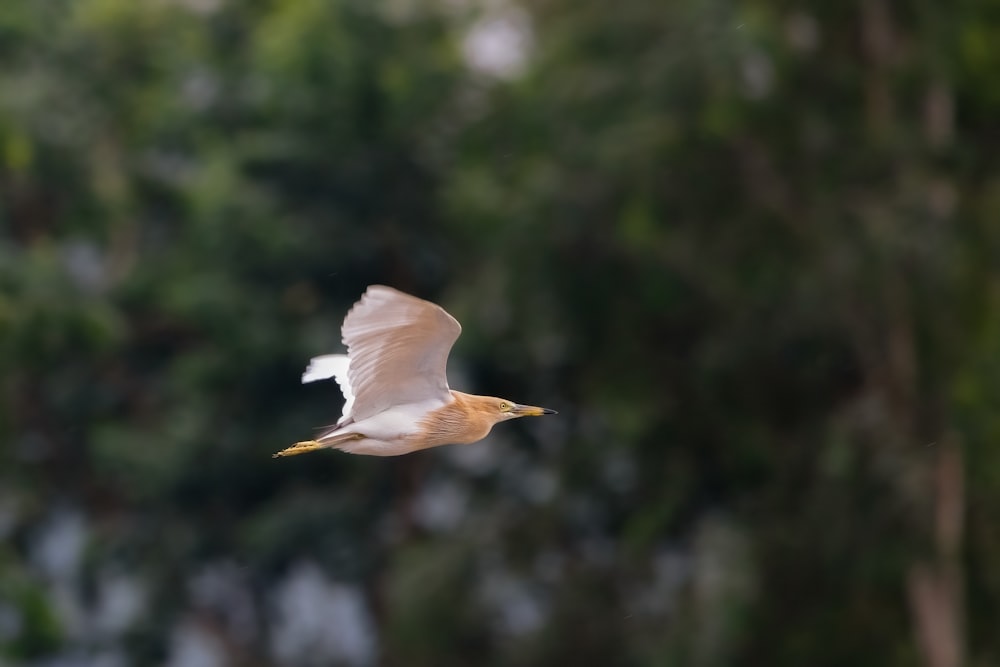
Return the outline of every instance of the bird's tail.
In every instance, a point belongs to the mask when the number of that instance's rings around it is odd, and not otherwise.
[[[301,454],[320,449],[335,448],[344,443],[363,438],[363,435],[356,433],[343,433],[339,434],[331,434],[324,436],[317,440],[301,441],[289,447],[274,454],[273,458],[292,456]]]

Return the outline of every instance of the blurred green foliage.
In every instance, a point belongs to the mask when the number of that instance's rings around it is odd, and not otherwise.
[[[992,631],[1000,597],[1000,452],[1000,182],[997,175],[997,2],[934,7],[878,0],[852,4],[763,1],[473,3],[339,0],[32,0],[0,8],[0,665],[271,664],[502,665],[988,665],[1000,662],[1000,641]],[[444,304],[465,326],[452,362],[455,386],[558,408],[560,417],[503,426],[485,443],[386,460],[325,453],[274,462],[268,456],[340,414],[336,386],[298,385],[305,359],[338,348],[340,319],[367,284],[387,283]],[[475,64],[499,43],[508,68]],[[326,603],[348,615],[306,620]],[[304,591],[328,591],[309,608]]]

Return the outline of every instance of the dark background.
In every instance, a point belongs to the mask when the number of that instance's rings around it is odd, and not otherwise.
[[[46,667],[343,665],[986,666],[1000,663],[1000,225],[1000,4],[994,1],[937,3],[748,1],[446,0],[36,0],[0,4],[0,664]],[[269,455],[337,419],[342,403],[335,383],[301,386],[298,377],[309,356],[339,350],[340,319],[369,283],[385,283],[442,304],[465,325],[450,366],[453,387],[556,408],[560,416],[501,425],[485,442],[385,460],[327,452],[277,461]]]

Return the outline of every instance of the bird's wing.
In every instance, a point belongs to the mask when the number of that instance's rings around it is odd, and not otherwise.
[[[432,399],[451,400],[446,375],[447,359],[451,348],[461,332],[460,324],[440,306],[383,286],[371,286],[345,318],[342,329],[343,341],[347,346],[350,360],[348,372],[351,389],[355,399],[351,416],[356,421],[372,416],[392,406]]]
[[[351,412],[354,400],[348,376],[349,362],[349,356],[341,354],[330,354],[312,358],[302,377],[302,383],[308,383],[333,377],[339,386],[344,396],[345,400],[341,421],[345,419]]]

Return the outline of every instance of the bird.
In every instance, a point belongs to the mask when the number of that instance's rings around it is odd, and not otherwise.
[[[460,323],[438,305],[383,285],[371,285],[345,316],[340,333],[348,354],[328,354],[312,358],[302,376],[303,384],[333,378],[343,393],[345,401],[341,418],[314,439],[301,441],[274,454],[274,458],[292,456],[322,449],[333,449],[352,454],[379,456],[396,456],[443,445],[476,443],[486,437],[496,423],[520,417],[557,414],[555,410],[517,403],[508,399],[464,393],[449,388],[446,373],[448,356],[461,331]]]

